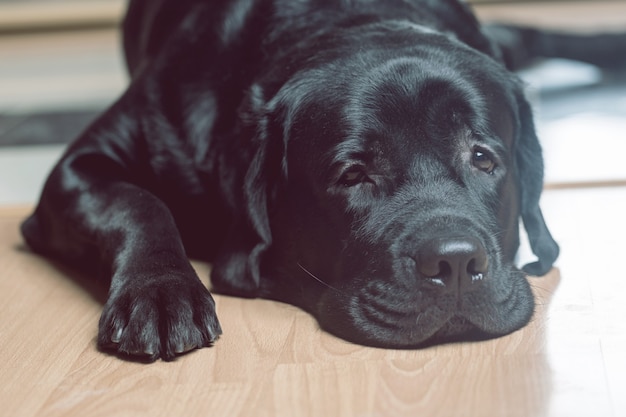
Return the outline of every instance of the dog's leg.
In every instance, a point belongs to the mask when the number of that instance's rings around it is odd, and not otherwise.
[[[486,25],[484,31],[500,48],[507,67],[512,70],[517,70],[531,63],[535,58],[561,58],[575,60],[596,65],[604,69],[617,69],[626,68],[626,32],[590,34],[581,34],[552,31],[509,25]]]
[[[212,297],[197,276],[188,260],[173,217],[164,202],[139,185],[147,173],[137,152],[141,152],[135,136],[139,130],[138,123],[114,107],[69,150],[50,175],[35,213],[23,223],[22,232],[27,242],[35,251],[77,265],[99,267],[112,277],[109,295],[100,320],[98,342],[101,348],[150,360],[160,357],[167,360],[192,349],[210,345],[221,333]]]

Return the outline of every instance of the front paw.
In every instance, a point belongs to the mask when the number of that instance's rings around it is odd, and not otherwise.
[[[113,291],[104,307],[99,323],[98,346],[104,350],[114,351],[125,356],[131,356],[142,360],[153,361],[157,359],[172,360],[178,355],[197,348],[210,346],[222,333],[215,311],[215,303],[209,292],[196,277],[175,278],[169,277],[164,279],[151,279],[147,284],[145,280],[136,279]]]

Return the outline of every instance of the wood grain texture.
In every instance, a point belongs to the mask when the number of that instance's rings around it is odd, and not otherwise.
[[[475,4],[474,8],[479,18],[484,21],[491,21],[506,22],[558,29],[583,31],[614,30],[624,31],[626,24],[626,4],[620,0],[594,0],[592,1],[520,1],[496,2],[484,4]]]
[[[6,1],[0,3],[0,32],[11,31],[65,29],[74,27],[113,26],[121,19],[127,2],[123,0],[84,0],[78,1],[74,0],[36,1]]]
[[[367,348],[349,343],[321,331],[311,316],[289,305],[268,301],[216,296],[216,302],[225,335],[211,348],[197,350],[170,363],[137,364],[98,352],[95,344],[96,328],[106,289],[71,271],[27,252],[17,232],[18,221],[28,212],[25,208],[0,209],[0,382],[0,416],[364,416],[620,416],[626,414],[626,405],[621,398],[626,384],[626,363],[621,352],[626,344],[624,324],[623,281],[616,259],[604,259],[601,265],[591,262],[600,254],[617,255],[624,246],[613,246],[619,238],[593,223],[588,227],[582,222],[596,206],[588,203],[600,199],[607,202],[602,219],[612,219],[613,232],[626,233],[626,222],[617,215],[626,208],[625,189],[558,190],[546,193],[546,215],[566,251],[561,259],[561,271],[568,271],[562,282],[559,269],[542,278],[529,278],[539,302],[533,322],[522,330],[505,337],[486,342],[445,345],[422,350],[391,350]],[[205,280],[208,274],[208,265],[197,263],[196,268]],[[593,272],[604,281],[599,289],[590,278]]]

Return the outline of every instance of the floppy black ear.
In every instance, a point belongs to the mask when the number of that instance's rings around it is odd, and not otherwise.
[[[213,264],[211,278],[213,290],[227,294],[253,297],[259,295],[261,283],[261,268],[262,256],[271,245],[272,239],[268,215],[269,198],[275,183],[273,161],[277,159],[276,150],[271,146],[267,128],[266,116],[262,109],[263,105],[260,89],[251,93],[250,104],[251,108],[246,116],[252,124],[243,129],[252,140],[244,138],[238,142],[241,148],[231,148],[231,152],[237,153],[229,163],[234,166],[224,169],[235,170],[229,176],[233,183],[226,192],[237,193],[231,198],[232,222],[228,234]],[[241,174],[236,170],[242,170],[246,174]]]
[[[516,145],[516,155],[517,175],[520,192],[520,203],[521,215],[529,240],[532,251],[537,256],[538,260],[523,267],[524,271],[529,274],[538,276],[545,275],[552,267],[559,254],[559,247],[552,237],[545,223],[539,204],[540,197],[543,187],[543,160],[541,148],[535,130],[531,109],[526,99],[520,94],[518,98],[518,104],[520,119],[520,125],[518,131],[518,139]]]

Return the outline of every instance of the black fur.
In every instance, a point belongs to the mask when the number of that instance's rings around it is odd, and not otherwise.
[[[500,336],[526,325],[533,312],[533,298],[524,274],[512,265],[518,245],[518,220],[522,218],[539,261],[527,268],[534,275],[548,272],[559,252],[544,223],[538,203],[542,187],[542,156],[520,81],[509,70],[533,57],[559,52],[542,50],[555,35],[509,27],[481,28],[467,6],[457,0],[133,0],[124,23],[124,45],[132,82],[121,98],[71,145],[48,179],[35,213],[23,223],[24,238],[35,251],[79,266],[104,271],[111,279],[111,290],[100,321],[99,347],[138,357],[171,359],[180,353],[212,344],[221,333],[212,298],[189,265],[188,255],[213,261],[213,290],[237,296],[274,298],[300,306],[315,316],[323,328],[354,342],[383,347],[418,347],[432,343]],[[609,41],[624,50],[624,39],[616,35]]]

